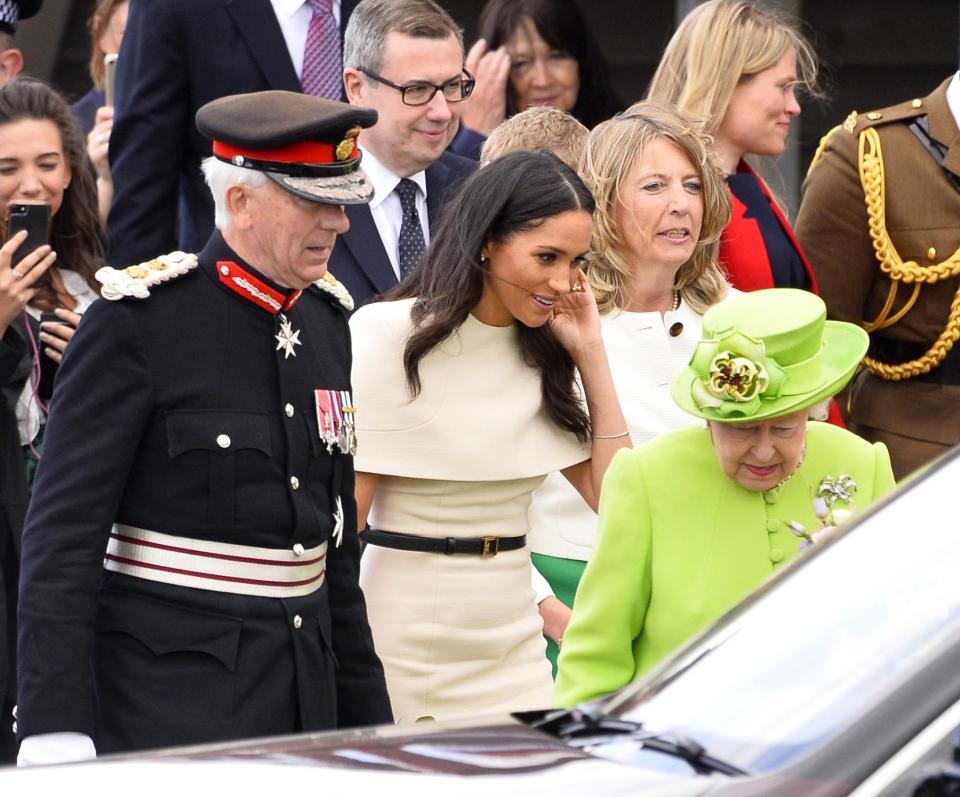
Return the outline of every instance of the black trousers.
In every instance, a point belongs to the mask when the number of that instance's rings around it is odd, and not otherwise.
[[[108,572],[101,593],[93,666],[97,705],[96,746],[99,754],[336,728],[336,676],[326,584],[309,596],[286,599],[241,596],[166,585]]]

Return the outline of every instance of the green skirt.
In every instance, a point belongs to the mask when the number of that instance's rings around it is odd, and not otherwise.
[[[567,606],[572,608],[576,590],[586,566],[586,561],[554,557],[535,553],[531,553],[531,558],[534,565],[547,581],[553,590],[556,598]],[[559,653],[559,647],[553,640],[545,636],[547,643],[546,655],[551,664],[554,680],[557,674],[557,660]]]

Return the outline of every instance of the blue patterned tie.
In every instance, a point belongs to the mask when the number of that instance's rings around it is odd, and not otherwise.
[[[304,93],[339,101],[342,95],[342,66],[339,29],[332,11],[332,0],[307,0],[314,12],[309,24],[305,47],[301,83]]]
[[[426,247],[420,218],[416,206],[417,184],[405,178],[400,180],[395,190],[401,200],[402,216],[398,245],[398,250],[401,280],[408,276],[423,256]]]

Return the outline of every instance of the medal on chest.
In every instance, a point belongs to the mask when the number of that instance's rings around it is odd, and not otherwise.
[[[356,452],[357,443],[355,421],[355,412],[349,391],[315,389],[315,401],[320,439],[326,446],[328,453],[332,453],[335,446],[341,453],[352,455]]]
[[[283,350],[285,360],[291,356],[296,356],[295,346],[302,345],[299,339],[300,331],[292,328],[291,322],[287,319],[285,315],[281,314],[278,317],[280,324],[280,328],[275,337],[277,342],[276,351]]]

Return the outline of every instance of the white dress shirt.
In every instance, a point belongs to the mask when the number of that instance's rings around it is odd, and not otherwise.
[[[367,150],[361,147],[363,154],[361,166],[374,187],[374,197],[368,205],[394,272],[400,279],[399,253],[398,253],[402,211],[400,199],[394,190],[401,179],[382,164]],[[416,196],[416,205],[423,233],[425,245],[429,245],[430,239],[426,201],[426,187],[425,172],[421,171],[407,178],[420,186]]]
[[[302,75],[302,68],[306,41],[309,24],[312,17],[313,11],[307,0],[270,0],[276,16],[296,73],[299,79]],[[340,0],[332,0],[332,12],[336,23],[340,25]]]
[[[946,97],[948,105],[957,124],[960,129],[960,70],[954,76],[947,88]]]

